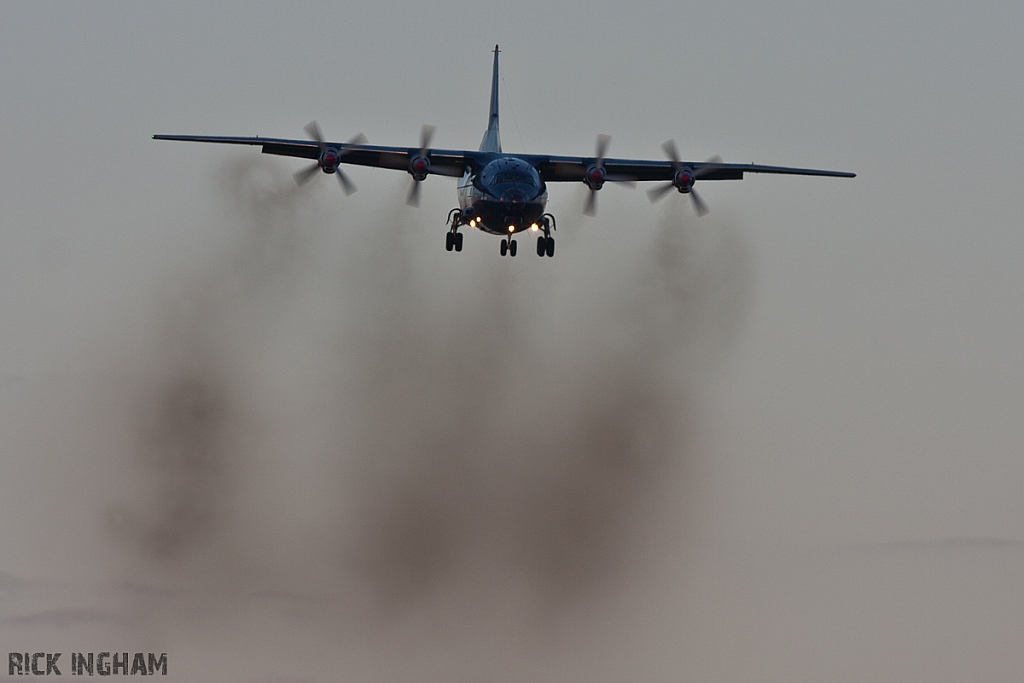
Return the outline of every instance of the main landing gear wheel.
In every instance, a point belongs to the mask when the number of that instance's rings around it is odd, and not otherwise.
[[[552,257],[554,253],[554,238],[549,236],[539,236],[537,242],[537,255],[541,257],[545,256]]]
[[[507,254],[512,257],[516,256],[517,250],[517,242],[513,239],[502,239],[500,250],[501,255],[504,256]]]
[[[461,252],[463,244],[463,233],[456,233],[448,232],[446,235],[446,251],[453,251]]]

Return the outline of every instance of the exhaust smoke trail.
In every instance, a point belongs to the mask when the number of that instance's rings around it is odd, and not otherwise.
[[[553,645],[531,632],[555,633],[571,614],[592,613],[630,582],[662,541],[646,530],[659,509],[686,495],[685,466],[692,457],[700,386],[739,327],[752,286],[751,256],[736,231],[711,217],[696,224],[677,210],[663,219],[646,254],[600,276],[604,286],[586,290],[565,283],[594,276],[568,268],[565,281],[543,276],[541,260],[464,261],[446,271],[416,249],[409,235],[421,229],[403,208],[369,231],[352,231],[333,248],[307,192],[296,190],[278,166],[259,159],[233,165],[223,173],[222,189],[243,232],[220,257],[180,278],[155,311],[163,335],[132,360],[148,368],[127,390],[131,451],[123,456],[139,479],[113,512],[111,528],[129,542],[117,571],[132,584],[153,588],[130,601],[132,611],[169,637],[184,637],[175,627],[202,612],[219,633],[246,629],[239,616],[258,602],[288,624],[292,646],[312,652],[328,645],[350,655],[350,674],[416,671],[422,679],[465,677],[494,665],[510,642],[522,644],[519,673],[546,666]],[[416,653],[441,642],[452,659],[424,666]]]

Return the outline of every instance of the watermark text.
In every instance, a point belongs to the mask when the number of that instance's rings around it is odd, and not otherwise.
[[[71,676],[167,675],[167,653],[149,653],[107,652],[91,653],[71,652],[68,667]],[[63,653],[32,653],[10,652],[8,656],[8,672],[10,676],[22,675],[37,676],[62,676],[60,659]]]

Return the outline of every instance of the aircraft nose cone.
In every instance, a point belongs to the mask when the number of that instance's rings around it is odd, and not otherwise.
[[[527,199],[526,193],[519,189],[515,188],[504,191],[500,199],[505,202],[518,203],[525,202]]]

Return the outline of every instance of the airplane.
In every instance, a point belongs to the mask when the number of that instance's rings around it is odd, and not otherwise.
[[[855,173],[764,165],[724,163],[718,156],[703,162],[681,161],[673,139],[662,144],[667,161],[606,158],[610,136],[598,135],[594,157],[503,153],[499,133],[499,49],[494,48],[488,125],[478,151],[437,149],[429,147],[435,127],[423,125],[418,148],[369,145],[361,133],[343,143],[326,141],[315,120],[304,127],[311,140],[218,136],[154,135],[153,139],[262,146],[262,153],[316,160],[312,165],[294,174],[297,184],[305,184],[319,172],[336,175],[346,196],[357,190],[340,163],[406,171],[412,178],[406,204],[418,207],[421,184],[429,175],[456,176],[459,206],[450,211],[447,219],[446,250],[462,252],[464,226],[502,237],[500,255],[514,257],[517,252],[516,234],[528,230],[538,232],[537,255],[554,256],[556,222],[554,216],[545,210],[548,197],[546,182],[582,182],[590,190],[582,212],[588,216],[596,215],[596,195],[607,181],[633,185],[639,182],[662,181],[647,193],[652,203],[673,191],[689,196],[698,215],[705,215],[709,210],[694,187],[697,180],[739,180],[747,173],[823,176],[854,178]]]

